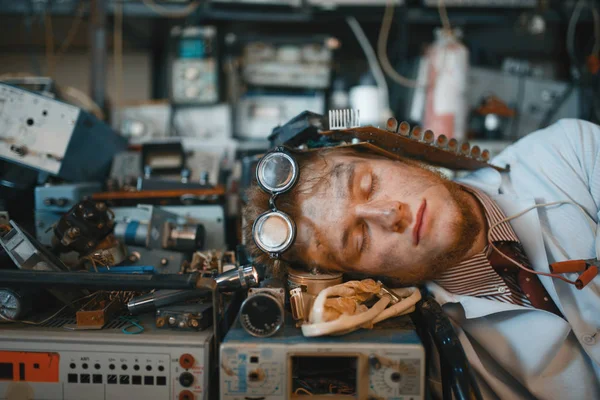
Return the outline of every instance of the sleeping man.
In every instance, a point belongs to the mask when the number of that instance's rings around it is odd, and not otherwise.
[[[582,289],[576,288],[577,272],[550,275],[550,264],[568,260],[597,259],[600,247],[597,229],[600,207],[600,127],[581,120],[562,120],[548,128],[531,134],[512,145],[490,163],[500,166],[510,165],[509,171],[501,173],[492,168],[483,168],[458,181],[449,181],[431,168],[410,160],[395,160],[349,148],[327,148],[317,151],[291,154],[298,166],[298,177],[289,191],[277,196],[277,209],[287,214],[294,221],[296,234],[289,248],[280,255],[281,265],[389,277],[407,285],[425,284],[453,322],[485,398],[600,399],[600,277],[595,277]],[[257,186],[251,188],[245,214],[250,226],[262,214],[272,208],[269,204],[270,195]],[[269,255],[254,247],[253,252],[258,261],[273,265]]]

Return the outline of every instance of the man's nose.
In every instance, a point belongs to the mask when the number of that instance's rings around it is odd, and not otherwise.
[[[398,232],[404,231],[410,223],[409,219],[409,215],[406,211],[406,205],[400,202],[396,201],[379,200],[357,205],[356,210],[356,216],[370,222],[378,225],[386,229]]]

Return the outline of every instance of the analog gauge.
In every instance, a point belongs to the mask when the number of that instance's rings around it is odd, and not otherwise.
[[[184,71],[183,75],[186,80],[197,80],[200,75],[200,70],[196,67],[189,67],[184,70]]]
[[[16,292],[10,289],[2,288],[0,291],[0,315],[6,319],[15,320],[19,319],[23,313],[23,304],[21,296]]]
[[[418,395],[420,391],[419,376],[418,372],[420,363],[419,360],[414,360],[392,361],[392,363],[384,362],[379,361],[377,365],[372,364],[370,376],[370,383],[371,391],[379,396],[392,397],[400,397],[405,396]]]
[[[267,292],[263,292],[251,296],[246,299],[241,306],[240,311],[240,321],[244,329],[253,336],[260,337],[269,337],[276,333],[282,327],[284,320],[284,311],[281,302],[274,296]]]

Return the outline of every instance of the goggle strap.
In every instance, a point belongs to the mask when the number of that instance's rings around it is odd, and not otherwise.
[[[273,211],[278,211],[276,205],[275,206],[275,201],[277,197],[277,194],[272,194],[269,199],[269,206],[272,212]]]

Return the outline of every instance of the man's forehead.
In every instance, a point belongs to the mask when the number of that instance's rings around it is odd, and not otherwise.
[[[335,244],[340,242],[341,232],[340,228],[347,210],[349,201],[348,182],[352,178],[355,168],[366,160],[356,156],[348,155],[337,155],[329,158],[330,164],[327,172],[327,177],[320,182],[319,187],[314,190],[299,196],[299,206],[301,214],[296,222],[298,229],[298,239],[305,242],[309,257],[326,267],[341,266],[341,248]]]

